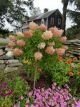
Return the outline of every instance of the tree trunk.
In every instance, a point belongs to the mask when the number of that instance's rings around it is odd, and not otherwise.
[[[64,0],[63,3],[63,22],[62,29],[64,30],[63,35],[67,34],[66,33],[66,20],[67,8],[69,0]]]

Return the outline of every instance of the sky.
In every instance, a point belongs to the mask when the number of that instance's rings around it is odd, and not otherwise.
[[[48,8],[50,10],[59,9],[62,14],[62,12],[63,6],[61,2],[61,0],[34,0],[34,6],[36,7],[40,7],[40,8],[43,13],[44,8]],[[66,28],[69,28],[72,24],[72,22],[68,17],[66,23]],[[74,6],[72,5],[73,6],[69,5],[68,8],[74,10]]]
[[[53,10],[58,8],[61,12],[62,10],[62,5],[61,0],[34,0],[34,6],[36,7],[40,7],[41,10],[44,10],[44,8],[48,8],[49,10]]]
[[[41,11],[42,13],[44,9],[44,8],[48,8],[48,10],[50,10],[59,9],[62,14],[62,10],[63,6],[61,2],[61,0],[34,0],[34,5],[35,7],[39,7]],[[67,18],[66,27],[67,28],[69,28],[72,24],[72,23],[69,18]],[[4,28],[9,28],[9,30],[13,30],[13,26],[12,28],[6,21],[6,27]],[[74,6],[69,5],[68,8],[74,10]]]

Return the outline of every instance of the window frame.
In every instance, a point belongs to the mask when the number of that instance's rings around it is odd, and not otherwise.
[[[61,18],[58,18],[58,25],[61,25]]]

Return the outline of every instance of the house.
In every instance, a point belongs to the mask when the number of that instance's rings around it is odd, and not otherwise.
[[[29,21],[28,19],[27,24],[25,27],[24,26],[22,30],[25,31],[28,27],[28,23],[32,21],[33,21],[39,25],[42,23],[44,24],[49,28],[55,26],[61,29],[62,27],[62,23],[63,17],[59,10],[58,9],[50,11],[49,12],[46,8],[44,11],[44,13],[41,13],[41,14],[37,16],[29,17]]]

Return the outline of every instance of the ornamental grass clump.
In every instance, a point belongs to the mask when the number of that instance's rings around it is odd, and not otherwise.
[[[34,22],[30,22],[29,26],[29,30],[25,31],[26,32],[20,33],[20,32],[15,34],[15,37],[10,36],[10,41],[8,45],[12,48],[14,56],[20,59],[20,60],[24,65],[25,69],[26,67],[27,78],[28,78],[35,81],[38,80],[41,75],[47,75],[48,80],[50,78],[58,83],[62,83],[60,85],[65,83],[68,82],[68,78],[67,74],[69,67],[67,68],[64,63],[59,62],[58,57],[62,57],[64,56],[66,51],[68,48],[68,47],[63,45],[64,41],[65,43],[67,39],[64,35],[64,37],[61,37],[63,30],[59,30],[59,29],[55,27],[51,28],[48,30],[46,26],[42,24],[39,26],[35,23]],[[38,72],[38,68],[42,69],[41,70],[41,72]],[[13,45],[10,45],[10,42],[14,42]],[[49,73],[51,76],[51,77],[48,75]],[[55,77],[57,78],[55,81]],[[59,64],[61,63],[61,65]],[[58,69],[57,67],[58,65]],[[60,65],[60,68],[59,66]]]

